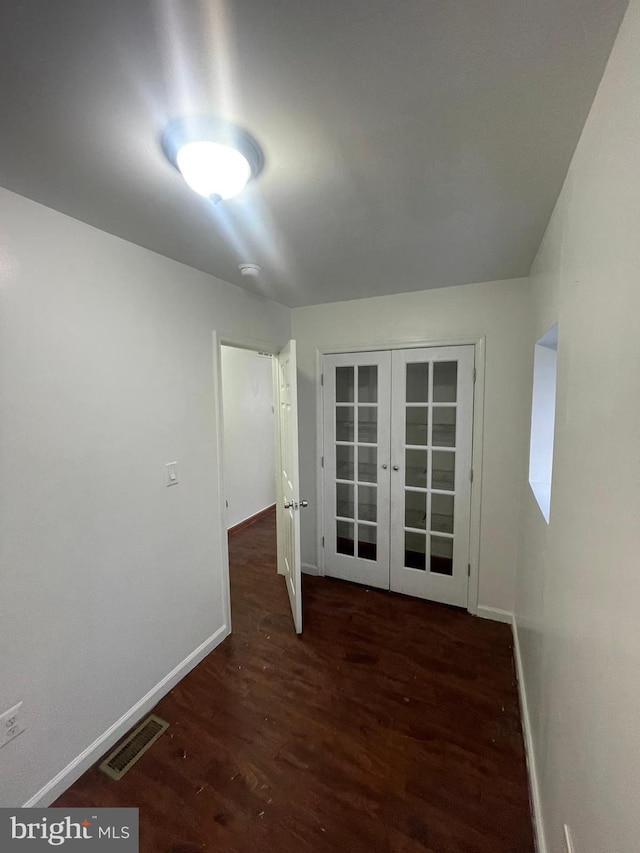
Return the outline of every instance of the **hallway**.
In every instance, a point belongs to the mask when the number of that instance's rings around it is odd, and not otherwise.
[[[304,633],[300,639],[293,632],[284,581],[276,575],[274,517],[270,515],[230,538],[233,634],[160,702],[153,712],[169,722],[171,727],[120,782],[113,782],[93,767],[54,804],[61,806],[139,806],[142,852],[151,853],[334,851],[380,853],[532,853],[533,843],[523,745],[509,629],[506,625],[484,621],[452,608],[328,579],[304,576]]]

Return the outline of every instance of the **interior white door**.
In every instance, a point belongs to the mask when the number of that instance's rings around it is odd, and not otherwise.
[[[389,589],[389,464],[391,352],[384,351],[330,355],[323,360],[324,392],[324,447],[323,468],[325,503],[324,574],[376,587]]]
[[[284,575],[296,633],[302,633],[302,591],[299,512],[300,508],[299,483],[296,344],[292,339],[278,355],[279,449],[279,476],[277,509],[278,547],[278,570]]]
[[[457,346],[394,351],[392,360],[391,535],[390,588],[395,591],[463,607],[467,607],[472,450],[474,346]]]

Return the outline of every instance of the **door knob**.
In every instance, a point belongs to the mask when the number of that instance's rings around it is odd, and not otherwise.
[[[307,500],[302,500],[300,501],[300,505],[303,509],[304,508],[308,507],[309,503]]]
[[[388,464],[384,463],[383,462],[382,467],[385,471],[386,470],[388,466],[386,465]]]
[[[285,501],[284,505],[284,509],[289,509],[293,507],[294,506],[294,502],[292,501]]]
[[[393,469],[394,471],[398,471],[399,470],[399,466],[397,465],[393,465]]]

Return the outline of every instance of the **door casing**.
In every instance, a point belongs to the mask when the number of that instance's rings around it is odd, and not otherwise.
[[[321,465],[322,450],[324,446],[323,412],[324,398],[322,379],[322,357],[329,354],[437,347],[472,345],[475,349],[475,375],[473,409],[472,466],[470,537],[469,541],[470,567],[467,611],[476,616],[478,612],[479,564],[480,554],[480,517],[481,509],[485,363],[486,336],[438,339],[413,337],[399,341],[378,339],[361,344],[353,343],[342,345],[320,346],[316,348],[316,412],[317,482],[316,489],[318,574],[325,575],[323,542],[324,520],[324,486]]]

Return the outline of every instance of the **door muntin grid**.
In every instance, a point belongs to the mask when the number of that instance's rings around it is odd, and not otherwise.
[[[335,518],[336,524],[336,552],[342,555],[372,561],[377,561],[378,512],[378,366],[374,365],[335,366],[336,403],[335,408],[335,468],[334,472],[336,492]]]
[[[404,469],[404,568],[439,575],[452,576],[456,492],[455,488],[457,412],[457,378],[458,366],[456,361],[408,361],[405,366]]]

